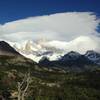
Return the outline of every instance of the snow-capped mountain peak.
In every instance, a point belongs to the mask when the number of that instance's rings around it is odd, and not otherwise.
[[[59,45],[60,42],[56,41],[40,41],[36,42],[38,41],[34,42],[30,40],[29,40],[19,43],[17,43],[13,42],[15,43],[9,42],[11,46],[15,48],[18,52],[28,58],[30,58],[35,61],[37,62],[44,56],[48,57],[50,60],[55,60],[59,58],[60,56],[64,55],[64,50],[63,49],[64,47],[60,49],[60,45],[64,43],[62,43]],[[59,44],[56,44],[57,43]]]

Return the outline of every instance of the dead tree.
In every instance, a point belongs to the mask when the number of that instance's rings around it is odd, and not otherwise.
[[[18,82],[18,100],[25,100],[25,96],[29,87],[29,86],[31,82],[30,72],[29,74],[28,72],[28,74],[26,74],[22,81],[23,82]]]

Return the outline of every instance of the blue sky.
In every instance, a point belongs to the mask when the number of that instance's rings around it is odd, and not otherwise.
[[[100,16],[100,0],[0,0],[0,24],[4,24],[4,23],[16,20],[25,18],[35,16],[45,15],[57,13],[66,12],[71,12],[75,11],[80,12],[94,12],[99,18]]]

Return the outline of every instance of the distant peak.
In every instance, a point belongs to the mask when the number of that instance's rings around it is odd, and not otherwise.
[[[75,51],[71,51],[66,54],[68,55],[79,55],[81,54]]]
[[[96,54],[99,53],[93,50],[88,50],[85,55],[94,54],[94,53]]]
[[[79,55],[79,53],[75,51],[72,51],[68,52],[68,54],[73,53],[78,53]]]

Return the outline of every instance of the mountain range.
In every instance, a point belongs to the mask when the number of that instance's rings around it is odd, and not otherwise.
[[[69,53],[64,54],[64,51],[61,51],[59,48],[58,50],[54,48],[51,51],[51,47],[44,50],[45,49],[41,50],[42,49],[38,46],[36,47],[40,48],[40,52],[34,50],[34,53],[33,50],[34,44],[32,47],[32,43],[34,42],[27,41],[29,42],[24,46],[23,44],[23,49],[22,47],[21,51],[14,45],[13,46],[13,47],[8,44],[8,43],[4,41],[0,41],[0,58],[1,58],[0,62],[2,65],[2,58],[4,58],[5,56],[7,64],[17,64],[22,65],[20,64],[27,66],[33,66],[31,65],[36,64],[32,58],[32,60],[28,58],[23,53],[27,53],[28,54],[32,53],[32,55],[34,55],[38,57],[41,57],[37,65],[40,67],[52,68],[53,69],[59,70],[76,71],[88,70],[92,69],[90,70],[97,68],[99,65],[100,67],[100,54],[92,50],[87,51],[85,54],[81,54],[77,52],[73,51],[67,52]],[[50,56],[53,56],[54,54],[57,55],[58,53],[59,57],[58,55],[55,60],[50,60]],[[8,58],[9,56],[10,58],[10,59]],[[19,53],[18,51],[19,51],[20,51]]]
[[[24,55],[24,56],[33,60],[33,58],[35,62],[39,62],[40,59],[45,56],[45,57],[49,58],[50,61],[56,60],[60,58],[60,57],[65,55],[66,54],[71,51],[76,51],[80,53],[81,54],[85,54],[85,52],[89,51],[87,50],[92,50],[98,52],[96,48],[97,48],[97,46],[95,43],[95,47],[92,47],[92,44],[90,47],[87,45],[91,45],[90,44],[91,43],[94,41],[91,39],[86,37],[80,37],[74,40],[69,42],[63,41],[52,40],[52,41],[44,39],[37,40],[35,41],[29,40],[23,41],[19,43],[20,42],[8,42],[11,46],[17,50],[20,54]],[[92,41],[90,42],[89,43],[89,44],[86,44],[89,42],[85,42],[87,41]],[[81,41],[81,38],[84,40],[84,41]]]

